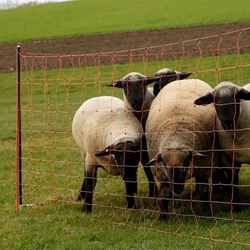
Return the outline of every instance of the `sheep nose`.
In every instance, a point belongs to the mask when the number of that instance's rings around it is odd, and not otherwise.
[[[133,108],[137,110],[141,109],[143,100],[141,99],[137,99],[132,102]]]
[[[223,123],[222,126],[224,130],[230,130],[234,129],[234,124],[232,123]]]

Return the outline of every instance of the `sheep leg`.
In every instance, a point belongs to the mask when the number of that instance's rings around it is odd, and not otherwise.
[[[137,170],[138,166],[125,165],[127,166],[122,165],[122,166],[118,164],[118,169],[123,180],[125,184],[126,190],[126,208],[136,208],[134,196],[135,193],[137,193],[137,188],[138,190],[137,183]],[[119,162],[119,158],[116,157],[117,162]]]
[[[211,216],[212,212],[213,212],[212,207],[212,205],[209,200],[209,191],[208,178],[205,176],[199,176],[195,178],[196,180],[196,190],[198,190],[200,197],[201,200],[203,201],[202,204],[203,207],[206,215]]]
[[[149,197],[157,197],[158,195],[158,191],[156,183],[154,177],[150,168],[151,167],[143,167],[143,168],[148,180],[149,190]]]
[[[79,195],[78,196],[77,201],[85,200],[86,196],[86,184],[87,186],[86,182],[86,178],[84,178],[83,181],[80,191]]]
[[[241,165],[234,163],[236,164],[234,164],[236,168],[233,172],[234,175],[233,180],[233,186],[232,193],[233,191],[232,197],[233,207],[233,211],[238,211],[238,212],[242,210],[242,205],[240,204],[240,200],[238,187],[239,183],[239,173]]]
[[[135,191],[137,188],[137,183],[134,183],[130,181],[124,180],[126,189],[126,207],[129,208],[134,208],[134,209],[136,208],[134,196]],[[135,186],[136,184],[136,188]]]
[[[94,191],[97,179],[97,174],[96,167],[94,167],[93,166],[92,171],[85,171],[85,173],[83,185],[84,186],[83,189],[85,193],[85,201],[83,205],[82,212],[87,214],[92,212],[93,196]]]
[[[227,173],[230,184],[231,199],[233,204],[232,203],[232,207],[233,211],[238,211],[238,212],[242,210],[242,206],[240,204],[240,200],[238,187],[239,183],[239,178],[238,173],[239,175],[240,165],[235,163],[234,164],[234,168],[236,169],[230,169]]]
[[[168,220],[168,211],[169,197],[170,199],[171,192],[169,184],[163,183],[161,183],[160,186],[160,197],[158,201],[160,202],[159,207],[160,207],[160,211],[158,217],[159,220]]]
[[[225,175],[226,173],[227,178],[221,179],[222,184],[224,184],[222,190],[231,194],[232,206],[233,211],[238,211],[238,212],[242,210],[242,206],[240,204],[240,200],[238,187],[239,183],[239,173],[241,165],[242,164],[235,163],[234,161],[234,167],[229,169],[225,169],[224,172]]]
[[[86,194],[85,185],[86,187],[85,179],[84,177],[80,192],[78,196],[77,201],[80,201],[85,199]]]
[[[223,184],[227,183],[227,175],[224,169],[219,168],[217,169],[216,170],[216,171],[212,173],[212,189],[213,195],[215,195],[221,192],[221,191],[225,188],[220,185]]]
[[[86,187],[85,178],[83,178],[83,180],[79,195],[78,196],[77,201],[81,201],[85,199],[86,192],[85,185]],[[83,152],[82,151],[83,165],[87,165],[85,163],[86,154]]]
[[[149,158],[147,150],[146,140],[144,136],[142,139],[142,147],[143,151],[142,154],[142,158],[141,162],[143,166],[144,171],[148,180],[149,190],[149,197],[157,197],[158,195],[158,191],[156,183],[154,177],[150,168],[150,167],[143,165],[149,162]]]

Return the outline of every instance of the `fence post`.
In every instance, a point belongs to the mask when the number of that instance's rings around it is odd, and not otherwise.
[[[16,57],[17,61],[16,62],[16,75],[17,79],[16,84],[16,210],[19,211],[21,210],[22,200],[22,173],[21,146],[21,95],[21,66],[20,54],[21,46],[17,45]]]

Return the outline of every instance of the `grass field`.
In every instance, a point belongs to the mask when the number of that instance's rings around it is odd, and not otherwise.
[[[220,1],[212,0],[208,2],[204,0],[199,1],[191,0],[184,2],[181,0],[172,1],[156,0],[152,1],[134,0],[121,1],[117,0],[97,0],[91,1],[77,0],[73,1],[46,5],[29,6],[25,6],[14,9],[4,10],[0,10],[0,29],[2,33],[0,37],[0,43],[16,42],[21,42],[27,40],[32,40],[83,35],[118,32],[169,28],[194,26],[208,24],[214,24],[245,21],[249,21],[249,14],[248,9],[244,6],[248,6],[248,0],[242,0],[240,4],[235,1],[231,1],[222,0]]]
[[[161,67],[166,66],[163,62],[150,62],[133,64],[133,69],[129,64],[119,65],[115,68],[107,66],[89,67],[87,71],[79,68],[48,71],[27,71],[22,73],[23,141],[24,191],[23,195],[24,203],[33,203],[33,208],[22,208],[21,212],[15,212],[15,137],[16,133],[15,122],[16,74],[0,74],[1,132],[0,136],[2,161],[0,185],[1,189],[0,205],[1,241],[1,249],[134,249],[194,249],[198,250],[217,249],[249,249],[249,207],[245,205],[242,213],[230,215],[229,205],[216,205],[214,218],[192,217],[186,215],[192,214],[185,202],[178,208],[174,208],[169,222],[155,222],[157,212],[154,201],[147,199],[147,188],[144,173],[140,167],[139,171],[140,187],[137,199],[138,211],[124,211],[125,203],[121,195],[124,191],[124,186],[118,177],[109,178],[100,170],[96,191],[94,213],[90,215],[82,215],[81,210],[82,204],[75,201],[82,179],[82,170],[80,153],[71,136],[71,121],[75,111],[81,102],[92,96],[108,94],[121,97],[121,92],[104,86],[108,82],[112,81],[114,76],[119,78],[130,70],[151,74]],[[149,29],[186,26],[210,23],[231,22],[242,20],[249,20],[246,0],[240,5],[233,1],[209,1],[191,1],[183,7],[184,1],[171,2],[166,6],[167,10],[175,10],[181,18],[166,15],[165,1],[151,1],[128,1],[122,3],[115,1],[98,1],[79,1],[30,7],[24,7],[13,10],[0,11],[0,26],[3,31],[0,42],[9,43],[20,39],[24,40],[85,34],[115,32],[127,30]],[[194,58],[187,61],[167,61],[167,67],[176,68],[181,64],[184,70],[196,69],[198,73],[194,77],[203,79],[213,86],[220,81],[234,79],[240,85],[250,82],[249,73],[249,54],[215,58]],[[249,192],[248,183],[249,170],[243,166],[240,178],[242,186],[240,190],[242,200],[248,203]],[[145,6],[137,16],[137,8]],[[230,244],[235,241],[241,244]],[[28,25],[29,29],[21,29]],[[93,9],[101,10],[96,13]],[[229,71],[228,65],[233,66]],[[86,84],[82,84],[83,77]],[[221,70],[215,71],[218,66]],[[240,61],[242,67],[238,67]],[[112,9],[108,4],[112,4]]]

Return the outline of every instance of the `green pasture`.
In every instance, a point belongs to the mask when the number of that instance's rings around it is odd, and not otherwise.
[[[250,54],[241,55],[226,55],[197,58],[185,58],[173,60],[144,61],[119,65],[65,68],[54,70],[35,70],[31,67],[23,65],[21,77],[22,133],[23,189],[23,204],[33,204],[33,207],[22,207],[21,212],[17,212],[15,206],[16,94],[16,73],[0,74],[0,82],[1,132],[0,136],[1,168],[0,186],[1,190],[0,203],[1,208],[0,213],[0,249],[119,249],[123,250],[136,249],[206,250],[211,249],[249,249],[249,206],[244,204],[242,213],[230,213],[229,197],[225,198],[225,205],[214,203],[214,216],[210,218],[204,217],[200,203],[194,201],[199,197],[194,197],[193,209],[190,208],[189,194],[194,185],[193,180],[188,181],[182,199],[171,203],[169,222],[156,221],[157,215],[156,201],[148,197],[147,182],[142,167],[138,169],[139,190],[136,196],[137,210],[125,210],[124,185],[120,177],[109,177],[103,171],[99,170],[92,215],[81,214],[82,203],[76,200],[83,176],[83,169],[80,152],[71,135],[71,124],[74,113],[82,102],[93,96],[110,95],[122,98],[121,90],[106,87],[105,84],[122,77],[129,72],[136,71],[152,76],[158,69],[166,67],[182,71],[193,71],[192,78],[203,79],[213,87],[220,82],[229,80],[241,86],[250,82],[249,71]],[[28,40],[139,30],[159,29],[175,27],[196,26],[201,24],[224,23],[249,20],[248,1],[244,0],[239,3],[235,1],[194,1],[133,0],[125,1],[103,0],[79,1],[31,6],[24,6],[20,8],[0,11],[0,43],[15,43]],[[240,176],[240,194],[242,201],[249,204],[249,182],[250,174],[247,166],[243,165]],[[218,194],[216,201],[223,198]]]
[[[210,24],[228,23],[232,22],[249,21],[248,0],[241,0],[240,2],[228,0],[213,0],[209,1],[203,0],[198,1],[194,0],[185,1],[179,0],[174,1],[154,0],[128,0],[124,1],[114,0],[95,0],[91,1],[81,0],[66,2],[31,6],[27,5],[15,9],[3,10],[0,11],[0,31],[1,29],[0,43],[18,43],[29,40],[46,39],[58,37],[63,37],[84,35],[130,31],[159,29],[179,27],[185,27]]]
[[[125,210],[124,185],[119,177],[108,177],[103,171],[99,170],[92,215],[85,215],[81,213],[82,203],[76,200],[83,176],[80,152],[71,136],[71,123],[74,113],[83,101],[91,97],[101,95],[112,95],[122,98],[121,90],[106,87],[105,84],[121,77],[131,71],[138,71],[150,75],[160,68],[165,67],[174,68],[185,71],[194,71],[192,77],[203,79],[214,87],[219,81],[230,80],[242,86],[249,82],[249,54],[229,55],[219,57],[195,58],[178,60],[128,64],[113,66],[88,67],[37,71],[27,68],[21,73],[22,133],[23,183],[23,204],[33,204],[33,207],[22,207],[21,212],[15,212],[15,122],[16,74],[0,74],[1,88],[1,100],[2,114],[1,118],[2,132],[0,136],[2,161],[1,176],[1,188],[2,194],[0,200],[1,207],[0,216],[1,226],[2,249],[177,249],[249,249],[243,244],[249,244],[249,209],[246,205],[241,213],[230,214],[229,196],[225,205],[214,204],[214,218],[204,217],[199,202],[194,202],[198,197],[194,197],[193,210],[190,209],[189,194],[193,184],[193,180],[187,182],[182,201],[178,200],[170,206],[170,220],[166,222],[156,221],[157,215],[157,208],[156,201],[148,196],[147,182],[142,167],[138,170],[139,191],[136,197],[137,210]],[[243,166],[240,177],[240,190],[242,201],[247,203],[250,192],[248,186],[249,169]],[[230,244],[235,241],[241,244]]]

